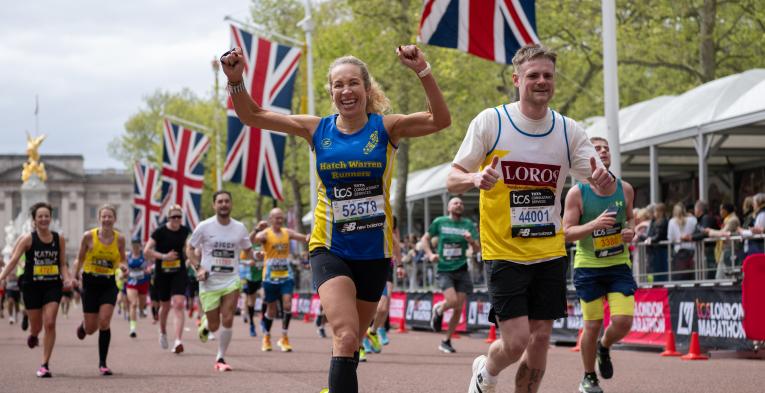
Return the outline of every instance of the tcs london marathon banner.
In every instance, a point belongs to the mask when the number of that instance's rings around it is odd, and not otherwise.
[[[744,317],[740,287],[702,287],[698,288],[676,288],[670,292],[671,318],[678,346],[688,347],[692,331],[698,333],[700,346],[705,349],[719,348],[723,349],[752,350],[752,343],[747,340],[742,321]]]

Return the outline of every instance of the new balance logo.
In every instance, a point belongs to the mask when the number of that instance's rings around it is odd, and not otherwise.
[[[344,223],[342,231],[344,232],[348,232],[353,231],[356,229],[356,222],[354,222]]]

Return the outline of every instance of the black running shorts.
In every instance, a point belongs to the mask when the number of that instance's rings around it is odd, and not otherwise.
[[[489,319],[501,321],[523,316],[536,320],[553,320],[567,316],[566,289],[566,275],[568,264],[567,257],[563,257],[544,262],[531,264],[524,264],[505,261],[489,261],[490,266],[488,289],[492,306]]]
[[[310,260],[314,289],[318,290],[323,283],[335,277],[346,276],[352,279],[357,291],[356,298],[363,301],[378,302],[385,286],[390,266],[390,258],[367,260],[347,260],[329,252],[326,248],[318,248],[310,252]]]
[[[98,313],[101,305],[107,304],[114,305],[116,304],[118,289],[113,278],[109,279],[91,278],[83,277],[82,294],[81,299],[82,297],[83,313]]]
[[[31,310],[35,310],[42,309],[44,305],[53,302],[60,303],[62,295],[62,282],[56,282],[54,283],[26,283],[23,287],[22,292],[25,308]]]
[[[157,297],[156,300],[163,302],[170,301],[171,297],[176,295],[185,296],[188,282],[188,277],[186,271],[182,270],[177,272],[169,274],[165,274],[161,273],[156,275],[154,279],[154,285]]]
[[[254,294],[260,289],[262,285],[262,281],[256,281],[246,280],[243,288],[243,292],[248,295],[250,295]]]

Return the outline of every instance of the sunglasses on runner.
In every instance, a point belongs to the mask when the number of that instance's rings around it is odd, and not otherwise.
[[[180,215],[176,215],[172,216],[169,216],[169,219],[180,219],[183,217]]]

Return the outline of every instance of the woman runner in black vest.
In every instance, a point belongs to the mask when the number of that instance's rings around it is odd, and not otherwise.
[[[26,310],[30,324],[30,334],[27,340],[27,345],[32,349],[39,344],[38,336],[44,325],[45,330],[44,345],[42,364],[36,374],[39,378],[48,378],[52,376],[48,365],[56,338],[56,332],[55,328],[58,309],[63,287],[71,288],[71,281],[65,257],[65,242],[64,237],[50,230],[50,225],[52,208],[49,204],[42,202],[33,205],[30,210],[34,226],[32,233],[23,234],[17,242],[12,256],[7,266],[0,275],[0,284],[14,270],[22,255],[25,255],[24,273],[20,278],[21,288]]]

